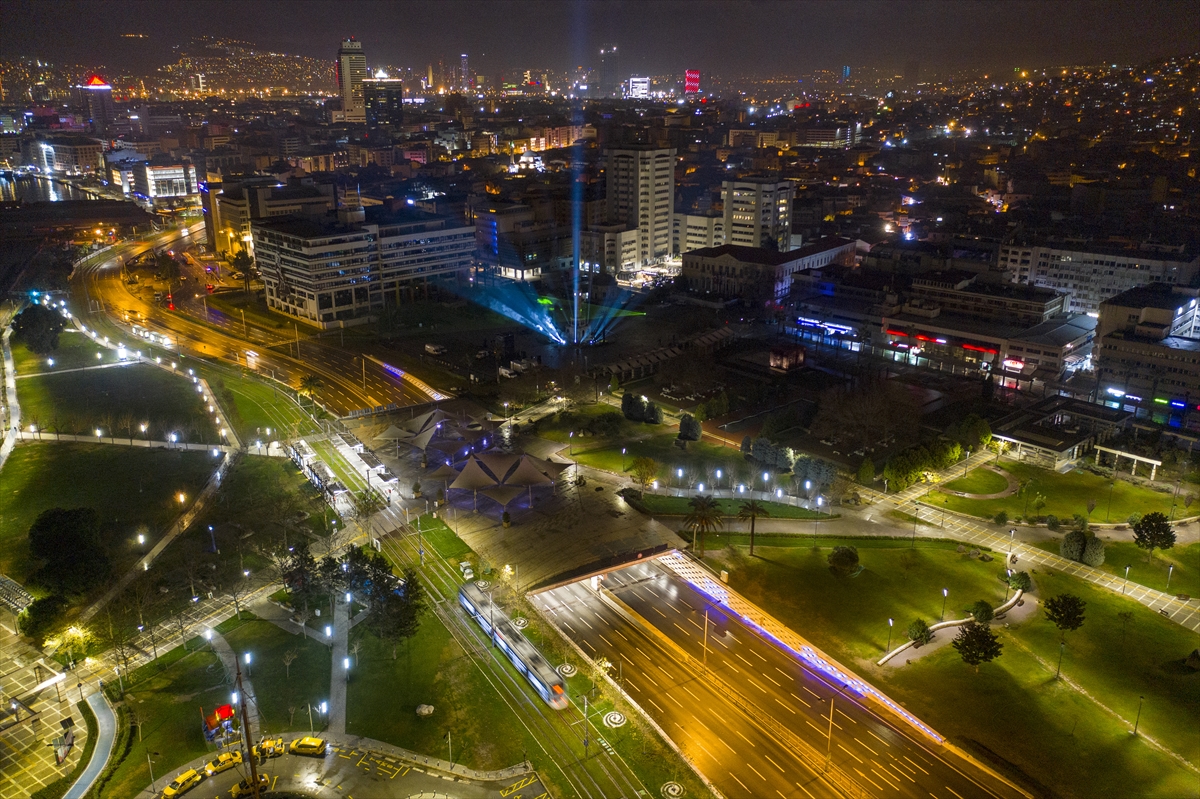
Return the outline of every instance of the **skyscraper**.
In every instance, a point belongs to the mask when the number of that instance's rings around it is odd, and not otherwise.
[[[403,82],[399,79],[390,77],[381,69],[374,77],[365,79],[363,83],[363,88],[366,122],[371,129],[383,126],[399,126],[402,122]]]
[[[676,150],[645,145],[609,149],[605,151],[608,219],[610,224],[622,224],[638,230],[637,264],[645,264],[654,262],[670,255],[674,202],[674,174]]]
[[[342,107],[346,122],[365,122],[365,109],[363,93],[363,82],[367,75],[366,60],[361,44],[354,37],[342,40],[338,53],[336,68],[336,78],[342,101]]]
[[[93,132],[106,135],[114,117],[114,109],[112,95],[112,88],[100,75],[93,74],[82,84],[75,86],[78,105],[85,115]]]
[[[460,86],[464,92],[469,91],[471,87],[468,65],[468,54],[461,54],[461,65]]]
[[[599,89],[598,96],[605,97],[618,96],[620,92],[620,86],[622,82],[619,76],[617,45],[602,45],[600,52]]]
[[[725,243],[754,247],[764,247],[781,251],[790,251],[792,206],[794,195],[794,186],[790,181],[759,177],[748,177],[724,181],[722,185],[722,198],[724,209],[724,227]]]

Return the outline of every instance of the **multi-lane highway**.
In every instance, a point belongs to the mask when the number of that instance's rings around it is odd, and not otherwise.
[[[190,260],[184,270],[192,287],[175,292],[178,301],[173,311],[153,299],[153,289],[132,289],[122,281],[121,264],[149,251],[188,246],[191,237],[202,233],[203,225],[194,225],[189,229],[168,231],[114,248],[107,258],[97,259],[76,269],[72,282],[79,314],[91,308],[127,325],[133,321],[157,332],[169,332],[180,347],[192,353],[252,366],[255,370],[297,387],[302,376],[310,373],[319,376],[324,386],[316,392],[324,405],[336,413],[389,404],[408,405],[429,402],[429,396],[414,385],[399,380],[368,360],[364,367],[362,357],[296,331],[292,336],[256,325],[253,320],[234,319],[204,304],[205,287],[206,275],[200,263]],[[127,321],[125,315],[132,310],[140,316]]]
[[[883,717],[770,640],[746,626],[670,570],[649,561],[607,574],[602,580],[577,582],[532,597],[592,658],[604,657],[617,666],[614,673],[629,695],[669,734],[726,797],[808,797],[849,795],[945,799],[1020,796],[1018,792],[958,757],[939,751],[940,745],[896,718]]]

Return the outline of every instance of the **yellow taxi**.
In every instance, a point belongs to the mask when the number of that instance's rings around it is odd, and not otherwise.
[[[231,796],[235,799],[241,797],[253,795],[251,780],[247,777],[241,781],[231,789]],[[262,791],[268,788],[270,781],[267,775],[258,775],[259,790]]]
[[[203,775],[195,769],[191,769],[180,774],[163,790],[163,798],[168,799],[182,795],[196,786],[202,781]]]
[[[285,750],[285,746],[281,738],[265,739],[252,748],[253,756],[267,758],[281,756]]]
[[[324,756],[326,751],[326,740],[307,736],[292,741],[289,748],[289,752],[293,754],[302,755]]]
[[[242,755],[239,749],[234,751],[223,753],[205,765],[204,769],[206,774],[210,777],[242,763]]]

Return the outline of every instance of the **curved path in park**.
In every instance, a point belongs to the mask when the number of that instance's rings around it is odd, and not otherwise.
[[[1013,475],[993,465],[984,465],[978,468],[985,469],[998,475],[1006,480],[1007,485],[1005,490],[998,492],[985,494],[973,493],[951,490],[943,486],[937,488],[936,490],[942,493],[970,499],[986,500],[1004,498],[1015,494],[1019,489],[1019,482]]]
[[[116,718],[112,708],[100,690],[87,696],[87,703],[96,717],[98,733],[96,742],[90,761],[74,784],[64,793],[64,799],[82,799],[102,772],[110,757],[115,740],[116,726]]]

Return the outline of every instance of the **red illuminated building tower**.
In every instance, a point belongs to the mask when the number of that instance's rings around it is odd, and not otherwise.
[[[114,115],[112,88],[100,75],[92,74],[83,83],[76,86],[76,98],[77,104],[87,119],[90,127],[93,132],[106,135],[113,121]]]
[[[699,70],[686,70],[685,75],[684,90],[686,94],[694,94],[700,92],[700,74]]]

